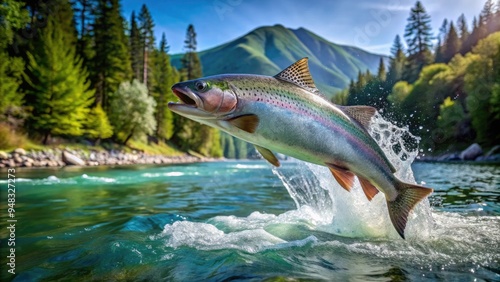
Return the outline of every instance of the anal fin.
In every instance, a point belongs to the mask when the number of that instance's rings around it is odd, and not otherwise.
[[[275,166],[278,167],[280,166],[280,162],[279,161],[273,153],[268,149],[255,145],[255,147],[260,154],[270,163]]]
[[[346,190],[350,192],[351,188],[353,187],[355,174],[350,171],[347,169],[336,165],[327,163],[328,164],[326,164],[332,173],[337,182]]]
[[[373,198],[379,191],[372,183],[367,180],[363,178],[358,176],[358,178],[364,193],[368,200],[371,201]]]

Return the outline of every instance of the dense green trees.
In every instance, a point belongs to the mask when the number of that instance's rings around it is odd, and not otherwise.
[[[23,96],[18,90],[21,82],[22,71],[24,67],[22,59],[16,56],[10,56],[7,49],[8,46],[13,43],[15,31],[23,27],[28,21],[28,12],[22,8],[22,2],[14,0],[5,0],[0,6],[0,122],[6,119],[7,115],[9,115],[21,105]]]
[[[475,140],[488,147],[500,143],[500,103],[500,33],[492,33],[500,30],[500,6],[496,7],[492,1],[488,0],[482,10],[478,20],[474,19],[471,31],[463,14],[459,16],[456,28],[453,21],[444,20],[433,55],[431,52],[430,39],[432,35],[430,31],[430,19],[419,1],[411,11],[405,35],[408,47],[405,52],[399,36],[396,37],[392,48],[387,78],[384,84],[378,84],[381,80],[380,74],[376,77],[368,73],[359,73],[357,81],[352,81],[349,87],[339,93],[339,98],[334,101],[345,101],[349,104],[368,104],[383,110],[383,114],[387,117],[409,127],[412,132],[422,137],[421,147],[438,150],[457,149],[461,146],[466,146]],[[385,98],[387,103],[381,103]]]
[[[12,130],[22,130],[33,139],[48,143],[55,136],[76,141],[84,139],[95,142],[105,139],[126,143],[132,138],[148,137],[148,142],[167,142],[186,151],[192,150],[207,156],[222,156],[222,150],[220,146],[221,138],[218,131],[175,116],[167,107],[168,102],[176,99],[170,89],[173,84],[183,79],[192,79],[202,76],[201,65],[196,53],[196,34],[192,25],[187,28],[185,67],[178,72],[171,64],[165,34],[157,47],[155,43],[154,30],[155,24],[147,6],[143,4],[139,12],[132,12],[129,24],[122,18],[120,0],[62,0],[32,1],[4,0],[0,6],[0,123]]]
[[[93,103],[94,91],[89,88],[90,84],[87,80],[87,74],[82,65],[82,60],[76,56],[76,46],[70,42],[75,39],[67,36],[63,31],[62,24],[53,17],[49,17],[47,27],[40,33],[40,41],[33,53],[28,53],[28,63],[26,79],[31,86],[27,92],[26,103],[31,109],[31,114],[27,126],[43,134],[45,144],[50,135],[61,135],[78,136],[83,135],[83,124],[89,112],[89,106]]]
[[[465,90],[468,94],[466,101],[467,108],[470,112],[473,127],[477,134],[479,141],[489,145],[494,145],[500,138],[500,109],[500,32],[497,32],[482,40],[473,50],[469,55],[470,63],[468,64],[465,76]]]
[[[154,50],[152,58],[152,65],[151,84],[153,85],[152,94],[156,101],[155,117],[157,125],[155,136],[163,141],[169,140],[172,136],[174,132],[174,117],[172,112],[168,108],[168,102],[176,99],[171,90],[170,87],[179,80],[179,73],[170,65],[170,58],[168,54],[168,48],[165,34],[163,34],[160,42],[159,49]]]
[[[124,24],[124,20],[120,13],[121,8],[118,0],[99,0],[95,12],[95,21],[93,25],[94,41],[94,55],[91,65],[92,72],[91,73],[93,85],[96,91],[96,102],[101,104],[109,116],[109,95],[116,92],[121,82],[130,80],[132,76],[131,64],[129,58],[127,39],[125,35]]]

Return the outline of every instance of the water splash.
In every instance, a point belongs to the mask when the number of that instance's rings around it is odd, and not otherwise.
[[[386,201],[383,193],[377,194],[371,201],[367,200],[357,180],[349,193],[338,184],[326,167],[315,165],[294,159],[298,165],[279,168],[273,168],[273,172],[281,181],[296,204],[297,209],[277,215],[254,212],[247,217],[217,216],[203,223],[183,221],[165,225],[163,232],[154,238],[164,238],[168,247],[192,246],[198,249],[238,249],[253,253],[270,248],[274,245],[288,246],[282,238],[295,238],[286,242],[292,244],[303,244],[303,230],[314,230],[348,237],[400,239],[392,224],[387,211]],[[418,154],[417,146],[419,139],[411,134],[407,128],[400,128],[385,120],[378,114],[373,119],[370,133],[385,153],[397,170],[396,176],[403,181],[413,183],[415,182],[410,165]],[[430,229],[433,224],[429,203],[426,199],[420,203],[410,215],[406,230],[407,239],[421,238],[429,237]],[[317,238],[309,233],[306,242],[316,242]]]
[[[297,160],[294,161],[299,162],[298,169],[293,171],[277,168],[273,168],[273,173],[279,177],[295,202],[298,209],[305,206],[311,207],[315,214],[315,219],[319,224],[318,229],[343,236],[354,237],[384,237],[397,238],[398,236],[391,223],[387,210],[386,202],[383,193],[378,193],[371,202],[367,200],[358,181],[357,181],[349,194],[336,182],[327,168]],[[420,139],[412,135],[407,128],[400,128],[385,120],[377,113],[372,120],[370,133],[385,153],[387,157],[397,170],[396,176],[405,182],[416,183],[411,169],[411,165],[418,153],[418,144]],[[429,203],[427,199],[419,204],[410,215],[406,231],[407,239],[428,237],[433,222]]]

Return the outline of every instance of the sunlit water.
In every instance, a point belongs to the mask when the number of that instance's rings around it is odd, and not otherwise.
[[[398,176],[407,181],[415,181],[435,189],[429,201],[422,202],[411,215],[406,231],[407,240],[401,240],[389,222],[384,197],[380,192],[370,203],[357,184],[349,194],[337,184],[327,169],[297,161],[284,161],[282,168],[274,169],[263,161],[238,161],[166,166],[146,166],[50,170],[18,170],[16,174],[16,276],[8,275],[6,266],[1,268],[1,281],[148,280],[187,281],[271,280],[283,278],[312,280],[359,281],[419,280],[486,281],[500,280],[500,165],[415,163],[409,168],[415,154],[409,150],[395,148],[397,153],[387,153],[398,169]],[[383,132],[392,129],[379,122],[380,127],[372,133],[391,147],[397,146],[398,140]],[[1,180],[1,221],[6,222],[6,180]],[[2,239],[1,262],[5,266],[7,250]],[[8,235],[7,229],[2,227],[0,235],[4,240]]]

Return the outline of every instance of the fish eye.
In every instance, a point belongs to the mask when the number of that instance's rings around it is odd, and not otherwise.
[[[207,83],[203,81],[199,80],[200,81],[196,81],[194,85],[196,90],[199,91],[203,91],[207,90]]]

